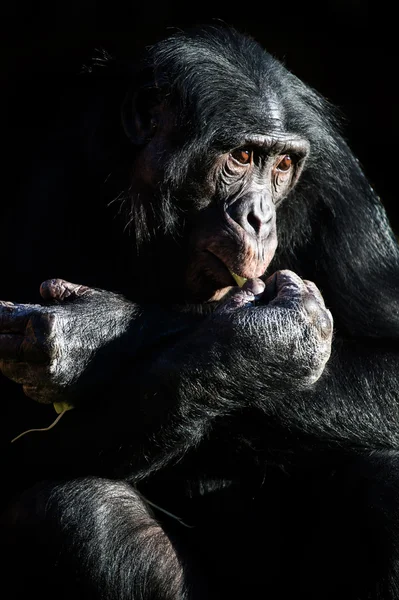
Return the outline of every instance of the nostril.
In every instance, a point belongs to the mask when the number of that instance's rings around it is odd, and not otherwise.
[[[255,213],[251,212],[247,215],[247,220],[250,226],[252,227],[256,234],[260,234],[259,233],[262,227],[262,221]]]
[[[249,200],[251,201],[236,201],[227,208],[226,211],[233,220],[248,233],[257,237],[262,237],[267,235],[273,225],[274,213],[273,207],[264,202]]]
[[[263,229],[271,223],[273,216],[272,214],[258,216],[255,212],[252,211],[247,214],[247,221],[257,235],[261,234]]]

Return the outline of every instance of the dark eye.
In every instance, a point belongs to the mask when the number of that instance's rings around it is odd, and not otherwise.
[[[291,169],[293,162],[290,156],[291,155],[286,155],[280,159],[277,164],[275,168],[279,171],[283,172],[287,172]]]
[[[235,160],[241,164],[246,165],[251,163],[252,157],[252,152],[251,150],[243,149],[237,149],[231,152],[231,157]]]

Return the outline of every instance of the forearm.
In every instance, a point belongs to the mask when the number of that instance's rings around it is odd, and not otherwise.
[[[360,338],[343,340],[338,338],[334,341],[332,355],[320,380],[305,393],[299,391],[289,398],[279,407],[277,421],[293,434],[292,439],[305,439],[307,446],[339,447],[344,443],[346,447],[363,448],[372,447],[391,448],[399,445],[399,345],[394,341],[390,344],[391,350],[387,351],[387,341],[380,347],[377,339]]]
[[[234,313],[232,320],[229,315],[216,313],[190,333],[152,360],[146,370],[140,368],[134,378],[139,387],[141,413],[147,415],[146,420],[154,424],[159,419],[163,426],[156,435],[162,438],[162,447],[173,452],[195,445],[222,419],[239,414],[246,410],[259,411],[259,418],[274,417],[293,392],[299,389],[308,390],[321,374],[328,356],[330,338],[322,336],[319,330],[296,313],[279,307],[262,306],[254,308],[248,307]]]
[[[75,404],[96,395],[99,389],[113,379],[117,382],[124,370],[132,370],[136,361],[146,356],[155,355],[200,317],[155,305],[141,306],[111,292],[90,289],[59,280],[51,280],[45,288],[55,294],[69,293],[69,297],[58,296],[52,297],[52,303],[47,305],[31,305],[0,303],[0,368],[4,375],[22,385],[26,394],[39,402],[46,403],[65,401]]]

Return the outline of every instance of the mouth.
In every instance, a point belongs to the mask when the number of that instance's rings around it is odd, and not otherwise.
[[[229,267],[224,260],[220,258],[209,249],[206,251],[207,259],[207,270],[216,284],[220,285],[222,288],[237,286],[242,287],[248,278],[238,274]]]
[[[251,269],[246,269],[255,272],[253,277],[248,273],[240,272],[240,262],[238,259],[225,261],[208,248],[198,253],[195,260],[189,263],[191,268],[187,272],[187,288],[189,292],[188,298],[192,301],[201,302],[209,302],[218,301],[224,298],[233,288],[242,287],[248,280],[261,277],[263,274],[262,267],[267,265],[251,265]]]

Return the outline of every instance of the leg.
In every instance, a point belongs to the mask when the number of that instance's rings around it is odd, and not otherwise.
[[[8,579],[13,598],[24,598],[37,595],[43,598],[74,598],[118,600],[137,598],[145,600],[170,600],[185,599],[184,569],[170,540],[161,527],[152,516],[139,494],[125,483],[101,479],[92,478],[77,480],[63,484],[37,486],[24,494],[3,519],[6,523],[4,540],[7,559],[3,574]]]

